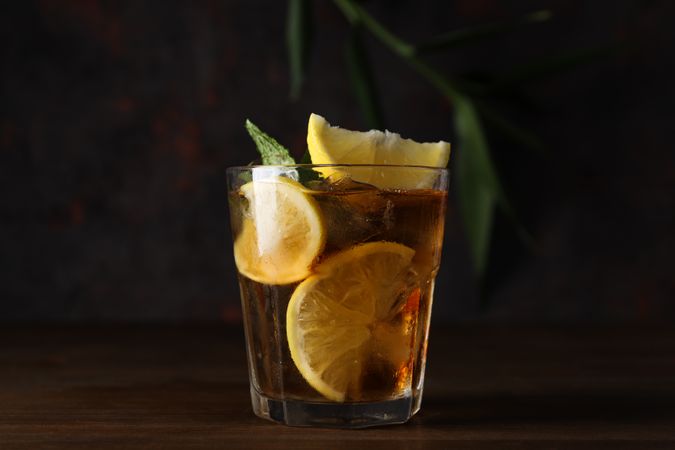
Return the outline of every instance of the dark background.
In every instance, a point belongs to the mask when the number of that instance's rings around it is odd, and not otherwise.
[[[285,1],[86,1],[4,1],[1,7],[2,57],[0,100],[0,321],[239,320],[240,314],[225,197],[225,167],[249,163],[256,155],[242,124],[247,117],[301,155],[310,111],[322,114],[335,124],[356,130],[366,127],[352,95],[342,57],[347,28],[343,16],[330,1],[314,1],[315,36],[308,78],[298,102],[291,102],[284,39]],[[431,63],[451,73],[480,69],[498,70],[539,57],[596,45],[627,43],[619,52],[526,87],[537,108],[530,112],[513,111],[513,119],[537,132],[551,149],[551,158],[539,161],[495,140],[491,146],[505,181],[535,241],[533,253],[524,252],[505,227],[498,226],[488,287],[482,302],[471,276],[470,260],[454,197],[450,198],[445,248],[434,308],[435,320],[655,322],[674,319],[675,159],[672,142],[675,119],[675,2],[665,1],[392,1],[367,1],[369,11],[400,36],[415,42],[455,28],[507,19],[548,7],[555,19],[493,40],[434,56]],[[450,105],[405,65],[375,41],[368,42],[388,128],[418,140],[455,140]]]

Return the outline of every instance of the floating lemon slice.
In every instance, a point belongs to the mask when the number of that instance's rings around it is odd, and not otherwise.
[[[253,280],[266,284],[281,285],[299,281],[309,276],[312,264],[322,250],[325,243],[325,228],[320,210],[316,202],[301,184],[284,177],[272,177],[268,179],[252,181],[242,186],[241,191],[248,201],[248,210],[245,214],[241,231],[234,242],[234,255],[236,264],[240,273]]]
[[[332,126],[323,117],[311,113],[308,125],[307,143],[313,164],[358,164],[381,165],[421,166],[443,168],[447,166],[450,153],[450,144],[443,141],[432,143],[419,143],[409,139],[402,138],[399,134],[386,131],[373,130],[366,132],[351,131]],[[435,174],[427,170],[407,167],[402,169],[354,168],[350,169],[350,176],[357,181],[368,183],[383,189],[415,189],[432,187]],[[326,176],[341,176],[338,170],[325,168],[320,170]]]
[[[315,274],[303,281],[295,290],[288,305],[286,322],[289,347],[292,358],[299,371],[308,383],[329,400],[340,402],[359,398],[362,376],[371,361],[383,360],[395,367],[403,366],[410,359],[411,343],[410,331],[390,321],[406,304],[406,300],[414,289],[410,284],[411,262],[416,251],[406,246],[392,242],[373,242],[356,246],[328,258],[315,268]]]

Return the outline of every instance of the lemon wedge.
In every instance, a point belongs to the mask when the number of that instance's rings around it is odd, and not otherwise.
[[[337,402],[361,400],[362,376],[373,361],[384,361],[394,367],[403,367],[411,358],[411,330],[391,319],[405,307],[407,298],[415,289],[411,280],[411,261],[416,251],[404,245],[392,242],[373,242],[358,245],[328,258],[315,267],[315,273],[297,286],[289,302],[286,319],[287,337],[291,356],[300,373],[309,384],[328,399]]]
[[[409,139],[402,138],[399,134],[386,131],[373,130],[365,132],[352,131],[332,126],[321,116],[311,113],[308,125],[307,143],[313,164],[358,164],[381,165],[420,166],[443,168],[447,166],[450,154],[450,144],[443,141],[432,143],[419,143]],[[402,169],[352,168],[349,175],[357,181],[372,184],[383,189],[416,189],[432,187],[434,174],[427,170],[408,168]],[[340,176],[339,170],[325,168],[320,170],[326,176]]]
[[[250,279],[266,284],[279,285],[294,283],[309,276],[312,264],[323,249],[326,238],[325,228],[321,212],[316,202],[301,184],[288,178],[279,176],[261,180],[256,180],[243,185],[240,189],[248,202],[248,209],[245,213],[242,228],[234,243],[234,257],[239,272]]]

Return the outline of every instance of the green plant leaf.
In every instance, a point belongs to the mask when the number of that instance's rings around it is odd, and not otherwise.
[[[496,110],[488,106],[482,102],[475,101],[475,105],[481,116],[484,120],[486,124],[491,126],[494,130],[499,132],[505,137],[540,156],[549,156],[549,150],[539,138],[533,133],[516,125]]]
[[[474,102],[467,97],[460,95],[455,102],[455,124],[460,149],[455,165],[457,177],[460,207],[474,263],[474,269],[478,279],[483,279],[488,263],[490,241],[495,209],[498,205],[513,225],[517,234],[526,246],[532,247],[532,238],[518,219],[515,210],[508,199],[491,156],[487,140]]]
[[[465,97],[459,97],[455,103],[455,110],[454,119],[456,132],[459,140],[459,151],[455,164],[455,170],[458,187],[459,203],[477,278],[482,279],[487,268],[491,233],[493,223],[495,206],[500,197],[501,189],[495,168],[490,155],[487,141],[479,117],[471,100]]]
[[[286,28],[286,40],[290,72],[290,97],[294,100],[298,98],[303,84],[306,72],[312,33],[311,23],[310,4],[310,0],[289,0],[288,5]]]
[[[366,28],[379,40],[385,45],[400,56],[407,58],[413,56],[415,52],[415,48],[392,33],[365,11],[362,6],[352,0],[334,0],[334,2],[352,25],[361,24]]]
[[[525,243],[531,243],[531,237],[518,221],[514,210],[506,196],[490,154],[487,140],[475,105],[464,90],[467,86],[478,95],[490,94],[488,85],[478,82],[458,82],[451,80],[424,61],[415,54],[415,48],[392,33],[371,16],[360,4],[352,0],[333,0],[351,25],[360,25],[437,89],[455,108],[454,115],[455,125],[459,140],[459,154],[454,166],[457,174],[460,208],[465,226],[476,274],[479,281],[484,278],[487,267],[495,209],[498,204],[507,216],[511,219],[518,233]],[[533,136],[513,125],[502,117],[488,112],[488,119],[501,125],[505,133],[509,133],[512,137],[536,146],[538,142]],[[530,20],[548,20],[545,14]]]
[[[290,156],[290,152],[273,138],[260,130],[257,126],[247,119],[245,123],[246,129],[253,140],[257,149],[261,156],[263,165],[274,165],[295,164],[295,160]]]
[[[321,180],[322,178],[321,173],[311,168],[305,167],[301,167],[297,168],[299,180],[303,183],[315,180]],[[300,164],[312,164],[311,156],[308,150],[306,150],[301,159]]]
[[[360,108],[363,114],[367,125],[372,129],[384,129],[381,110],[371,66],[363,40],[361,27],[357,25],[352,26],[345,50],[345,57],[353,93]]]
[[[403,60],[438,90],[448,99],[452,102],[459,92],[447,78],[424,61],[415,56],[415,51],[414,47],[396,36],[369,14],[363,7],[353,0],[334,0],[334,2],[343,13],[348,22],[353,25],[360,25],[387,48]]]
[[[476,42],[482,40],[495,37],[510,32],[515,31],[527,25],[544,22],[550,20],[552,16],[551,11],[544,10],[531,13],[510,22],[495,23],[455,30],[449,32],[441,35],[425,43],[416,46],[417,53],[428,53],[451,48]]]
[[[308,150],[306,150],[303,155],[300,162],[302,164],[312,164],[311,156]]]
[[[495,83],[489,88],[489,92],[493,92],[512,88],[514,86],[533,82],[553,76],[614,54],[622,48],[622,45],[616,44],[594,48],[577,50],[565,54],[548,57],[517,67],[502,75],[497,77]]]

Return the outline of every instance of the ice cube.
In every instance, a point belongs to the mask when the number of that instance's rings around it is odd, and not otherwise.
[[[271,179],[277,177],[286,177],[294,181],[298,181],[298,173],[296,169],[292,167],[274,166],[260,166],[252,169],[252,177],[254,181],[258,181]]]
[[[333,191],[368,191],[377,190],[377,187],[366,183],[356,181],[351,178],[351,176],[340,173],[334,173],[325,179],[325,181],[328,185],[328,190]]]
[[[382,192],[362,183],[357,183],[349,180],[331,184],[334,188],[340,186],[344,189],[321,192],[315,195],[324,215],[327,231],[327,251],[342,249],[360,243],[379,239],[390,227],[392,221],[391,210],[388,206],[388,201],[381,196]]]

